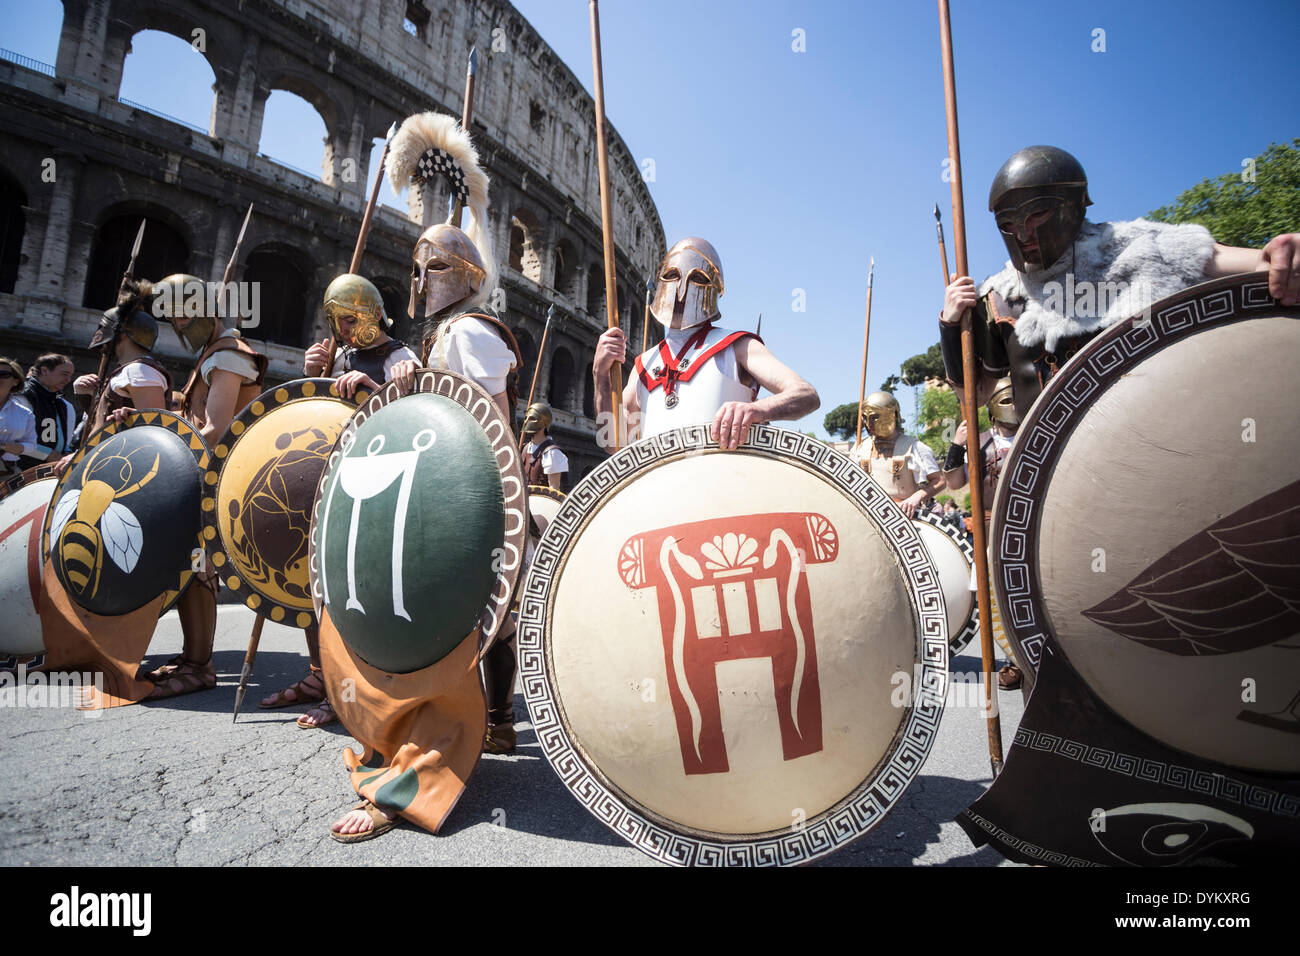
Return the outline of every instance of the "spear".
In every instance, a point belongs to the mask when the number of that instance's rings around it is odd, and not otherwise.
[[[967,424],[967,462],[973,520],[974,554],[981,639],[984,701],[987,718],[988,746],[993,776],[997,776],[1002,768],[1003,758],[999,717],[993,705],[993,652],[992,621],[983,503],[983,457],[979,447],[979,433],[976,403],[976,363],[971,310],[966,310],[961,317],[964,407]],[[958,275],[969,275],[965,237],[964,208],[949,0],[938,0],[944,81],[956,268]]]
[[[609,178],[599,21],[598,0],[590,0],[590,14],[598,168],[600,189],[606,298],[607,329],[618,328],[617,299],[612,203]],[[622,363],[613,363],[609,373],[614,425],[613,450],[617,451],[622,442],[620,417],[622,384]]]
[[[382,182],[386,160],[392,140],[397,130],[395,122],[389,126],[371,192],[365,210],[348,269],[348,274],[359,274],[362,258],[367,241]],[[321,376],[330,377],[333,371],[334,357],[338,347],[338,341],[332,333],[329,344],[329,352]]]
[[[757,337],[761,337],[761,329],[762,313],[759,313],[755,335]]]
[[[544,356],[549,330],[555,311],[553,303],[548,309],[547,318],[534,369],[526,408],[531,407],[533,403],[543,356]],[[522,448],[526,437],[521,434],[520,439],[520,447]]]
[[[224,271],[222,282],[224,287],[232,281],[240,249],[244,240],[254,207],[251,201]]]
[[[118,322],[111,339],[103,344],[98,369],[96,387],[87,416],[95,416],[107,386],[109,367],[122,333],[123,319]],[[133,245],[128,264],[123,274],[119,287],[118,300],[127,291],[129,281],[135,279],[135,266],[141,248],[147,222],[147,218],[142,218]],[[91,418],[82,428],[81,438],[78,444],[78,451],[83,445],[96,424]]]
[[[655,285],[653,277],[647,278],[646,289],[645,309],[643,319],[643,331],[641,352],[644,353],[648,350],[648,330],[651,317],[650,306]]]
[[[942,280],[942,284],[945,289],[950,282],[951,278],[948,268],[948,261],[940,212],[938,205],[936,201],[934,208],[934,216],[936,220],[936,226],[939,251],[941,260]]]
[[[472,47],[468,58],[465,91],[461,124],[462,129],[469,135],[473,114],[473,104],[475,88],[475,78],[477,67],[477,56],[476,47]],[[458,196],[454,201],[450,223],[458,228],[461,224],[464,205],[463,201]]]
[[[869,335],[874,269],[874,256],[870,261],[864,328],[864,336],[862,354],[862,368],[856,434],[855,454],[861,455],[861,438],[863,422],[863,407],[865,400],[865,388]]]
[[[254,661],[256,657],[265,621],[264,617],[258,613],[255,619],[243,665],[232,717],[232,724],[236,721],[245,696],[248,683],[251,676]]]

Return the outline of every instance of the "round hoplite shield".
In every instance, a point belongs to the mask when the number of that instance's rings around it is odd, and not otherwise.
[[[692,865],[765,865],[801,863],[835,850],[879,823],[921,768],[935,738],[947,687],[948,639],[942,590],[916,528],[861,468],[823,443],[789,430],[757,425],[738,451],[721,452],[704,426],[689,426],[632,444],[601,464],[568,495],[538,547],[520,598],[520,660],[530,715],[547,758],[577,799],[616,833],[662,862]]]
[[[22,656],[42,654],[45,650],[38,610],[39,606],[43,565],[40,537],[46,513],[57,483],[53,464],[42,464],[29,469],[0,483],[0,599],[5,609],[5,626],[0,637],[0,656]]]
[[[918,512],[913,519],[922,540],[934,561],[945,600],[950,653],[958,654],[980,630],[976,594],[971,588],[973,577],[974,549],[968,537],[931,512]]]
[[[528,485],[527,490],[529,514],[536,529],[535,537],[530,531],[530,545],[534,545],[547,528],[558,512],[559,508],[565,497],[564,493],[548,486],[536,485]]]
[[[1300,459],[1295,444],[1295,410],[1300,404],[1300,384],[1292,368],[1300,349],[1300,308],[1283,308],[1268,295],[1266,275],[1254,274],[1200,284],[1152,305],[1149,315],[1129,319],[1096,336],[1053,378],[1022,423],[996,495],[992,522],[993,574],[1003,620],[1022,667],[1036,669],[1045,646],[1062,655],[1096,694],[1123,719],[1168,746],[1204,759],[1257,771],[1294,773],[1300,769]]]
[[[525,488],[521,464],[510,429],[491,396],[469,380],[449,372],[421,370],[412,393],[404,394],[392,383],[367,401],[345,426],[323,474],[314,507],[309,564],[314,602],[327,610],[344,643],[371,666],[393,673],[407,673],[436,663],[479,626],[484,648],[494,639],[507,614],[523,560],[527,526]]]
[[[317,378],[292,381],[266,392],[243,409],[214,448],[212,466],[204,476],[203,533],[213,564],[223,581],[252,609],[273,621],[304,628],[316,623],[307,564],[312,507],[328,457],[349,418],[370,394],[358,389],[353,401],[340,397],[335,380]]]
[[[50,556],[55,573],[72,601],[92,613],[109,616],[130,613],[163,594],[163,613],[173,605],[192,578],[203,549],[200,512],[202,477],[211,455],[200,434],[184,419],[160,409],[130,410],[123,424],[111,423],[94,433],[73,457],[54,494],[43,530],[42,551]]]

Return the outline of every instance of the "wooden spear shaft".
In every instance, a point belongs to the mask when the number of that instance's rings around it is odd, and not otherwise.
[[[865,386],[866,378],[872,296],[874,269],[874,256],[870,262],[862,354],[862,364],[856,435],[855,454],[861,456],[861,439],[863,423],[863,406],[865,399]]]
[[[461,122],[461,128],[469,136],[473,115],[473,109],[477,63],[477,56],[476,47],[472,47],[468,58],[465,91]],[[454,201],[450,223],[458,228],[461,226],[464,203],[459,196]]]
[[[549,330],[554,314],[554,307],[552,304],[548,309],[547,317],[533,372],[525,413],[533,405],[540,369],[545,351]],[[521,433],[519,440],[519,448],[523,448],[527,437]]]
[[[236,721],[244,699],[258,649],[259,644],[265,622],[265,618],[259,614],[256,617],[250,637],[250,641],[246,653],[236,694],[234,709],[232,716],[232,723]]]
[[[595,118],[604,256],[607,328],[612,329],[619,327],[617,308],[617,292],[612,205],[608,165],[598,4],[598,0],[589,0],[592,53],[594,80]],[[622,403],[622,363],[614,363],[611,367],[609,384],[612,396],[613,436],[612,450],[617,451],[622,443],[621,411]]]
[[[963,370],[964,413],[967,421],[967,465],[970,489],[978,606],[980,623],[984,701],[987,718],[988,746],[993,776],[1001,772],[1003,761],[1000,721],[994,702],[992,618],[983,501],[983,478],[984,464],[979,445],[979,432],[976,399],[977,378],[972,311],[968,309],[961,317],[961,339]],[[969,275],[965,237],[964,209],[949,0],[938,0],[944,80],[956,269],[958,275]]]
[[[644,354],[648,349],[648,333],[649,323],[651,319],[651,311],[650,307],[654,288],[654,282],[653,278],[647,278],[644,314],[643,319],[643,331],[641,347],[641,353]]]

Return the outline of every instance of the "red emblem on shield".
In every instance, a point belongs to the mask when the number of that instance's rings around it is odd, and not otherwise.
[[[686,774],[727,772],[729,768],[718,693],[716,666],[722,661],[770,658],[784,760],[790,760],[822,750],[822,721],[814,629],[806,565],[833,562],[838,554],[838,533],[826,517],[811,513],[771,513],[685,523],[629,537],[620,550],[619,572],[631,589],[652,587],[656,590],[670,695]]]

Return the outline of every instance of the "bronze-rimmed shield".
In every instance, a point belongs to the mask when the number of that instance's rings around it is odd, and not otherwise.
[[[472,381],[450,372],[421,370],[411,394],[404,394],[392,383],[364,403],[345,426],[322,474],[314,508],[309,566],[317,614],[326,607],[344,643],[370,665],[390,673],[405,673],[434,664],[477,627],[485,649],[495,638],[507,615],[524,558],[526,535],[526,495],[520,460],[508,426],[491,397]]]
[[[330,453],[349,418],[370,396],[366,390],[357,390],[352,401],[341,397],[334,379],[314,378],[288,382],[264,393],[242,410],[213,449],[212,465],[204,476],[203,533],[214,567],[223,581],[253,610],[275,622],[303,628],[316,624],[307,560],[313,502]]]
[[[995,500],[992,524],[994,582],[1006,629],[1028,677],[1048,650],[1060,656],[1115,714],[1162,745],[1207,761],[1263,773],[1300,773],[1300,460],[1294,441],[1300,390],[1292,367],[1300,349],[1300,309],[1282,307],[1269,296],[1266,274],[1254,274],[1200,284],[1154,304],[1150,313],[1113,326],[1092,340],[1053,378],[1020,427]]]
[[[95,614],[109,616],[127,614],[163,595],[161,614],[173,605],[201,565],[203,547],[200,513],[202,477],[211,455],[199,432],[186,420],[161,409],[130,410],[122,423],[110,423],[90,436],[74,456],[57,484],[42,532],[42,552],[48,556],[63,588],[77,605]]]
[[[974,549],[970,538],[934,513],[918,511],[913,518],[921,538],[935,563],[945,600],[950,653],[954,655],[960,653],[979,630],[978,608],[975,593],[971,588],[974,558]]]
[[[914,525],[858,466],[823,443],[786,429],[756,425],[738,451],[721,452],[704,426],[689,426],[632,444],[602,463],[569,493],[539,545],[521,594],[519,649],[523,682],[533,725],[549,762],[582,805],[635,847],[665,863],[690,865],[770,865],[802,863],[837,849],[880,822],[918,772],[934,742],[947,685],[948,639],[943,597],[933,562]]]
[[[0,636],[0,667],[5,659],[42,654],[45,650],[39,613],[43,564],[40,537],[46,513],[57,484],[54,465],[46,463],[26,470],[0,483],[0,599],[5,609],[5,625]]]

